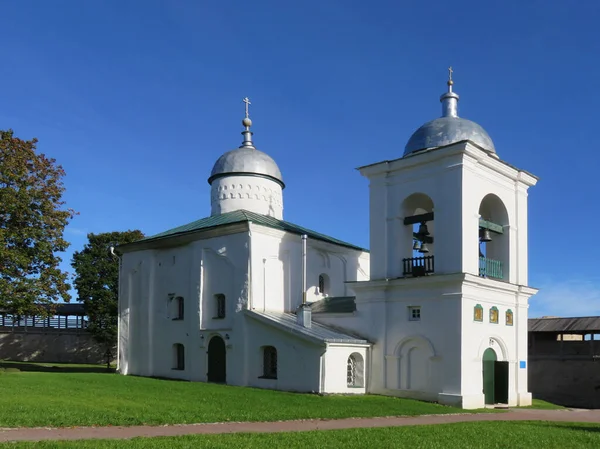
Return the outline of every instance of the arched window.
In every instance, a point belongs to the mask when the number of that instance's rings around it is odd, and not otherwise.
[[[263,378],[277,379],[277,351],[275,347],[271,346],[267,346],[263,348]]]
[[[184,318],[184,298],[180,296],[174,298],[174,315],[173,320],[183,320]]]
[[[320,294],[325,295],[329,295],[330,285],[330,283],[328,275],[323,273],[319,275],[318,282],[318,289]]]
[[[362,388],[364,385],[364,364],[363,359],[361,355],[357,353],[353,353],[348,357],[347,362],[347,386],[351,388]]]
[[[214,318],[216,318],[220,319],[225,318],[226,314],[226,298],[224,294],[217,294],[213,297],[215,297],[215,301],[216,315]]]
[[[185,354],[184,345],[179,343],[173,344],[173,370],[185,370]]]

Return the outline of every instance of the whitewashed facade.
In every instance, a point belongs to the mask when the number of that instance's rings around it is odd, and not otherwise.
[[[359,168],[370,183],[370,252],[283,221],[283,181],[275,163],[262,152],[253,153],[249,119],[244,120],[244,154],[233,151],[221,157],[211,173],[211,217],[120,248],[122,254],[119,311],[119,371],[123,374],[177,378],[283,390],[328,393],[371,393],[417,398],[472,409],[488,404],[529,405],[532,399],[527,387],[527,299],[537,291],[527,286],[527,191],[538,179],[506,163],[497,156],[490,138],[477,124],[472,139],[463,131],[473,124],[456,116],[457,95],[450,90],[442,98],[444,114],[440,124],[423,126],[445,126],[447,143],[420,148],[412,137],[404,157]],[[307,233],[306,302],[313,306],[295,314],[302,303],[302,238]],[[426,241],[430,252],[418,253],[413,250],[415,239]],[[418,233],[420,223],[426,223],[429,235]],[[453,125],[464,134],[453,134]],[[491,242],[482,232],[491,231]]]

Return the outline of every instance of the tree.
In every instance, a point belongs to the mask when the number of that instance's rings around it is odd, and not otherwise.
[[[114,355],[114,348],[117,342],[119,274],[120,263],[117,256],[111,253],[110,248],[118,245],[137,241],[145,236],[140,230],[129,230],[125,232],[115,232],[95,234],[88,234],[88,242],[81,251],[75,252],[71,264],[76,273],[74,284],[78,294],[78,300],[83,302],[85,311],[89,321],[88,329],[98,343],[102,345],[106,358],[107,370]]]
[[[63,237],[65,227],[75,214],[73,210],[63,208],[65,202],[61,199],[65,190],[62,180],[65,174],[63,168],[52,159],[36,152],[37,139],[26,141],[14,137],[12,130],[0,131],[0,308],[18,315],[48,313],[44,305],[51,304],[61,299],[68,302],[70,298],[66,272],[61,271],[59,265],[62,260],[56,253],[65,251],[69,244]]]

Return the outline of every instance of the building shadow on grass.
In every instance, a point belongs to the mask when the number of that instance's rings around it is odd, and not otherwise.
[[[583,423],[579,425],[572,425],[566,424],[556,425],[553,427],[559,427],[564,429],[568,429],[574,431],[586,432],[595,433],[600,433],[600,426],[596,424],[595,426],[593,423]]]
[[[548,421],[544,422],[536,421],[524,421],[528,423],[533,427],[535,427],[538,429],[541,427],[551,428],[566,429],[572,431],[586,432],[593,433],[600,433],[600,423],[580,422],[574,422]]]
[[[63,373],[115,373],[116,369],[112,367],[107,369],[106,366],[67,365],[44,363],[12,362],[0,361],[0,371],[4,370],[8,372],[40,372]]]

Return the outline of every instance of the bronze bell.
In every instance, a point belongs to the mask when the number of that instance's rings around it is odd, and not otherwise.
[[[419,236],[426,236],[430,234],[427,227],[426,222],[422,222],[419,227],[419,231],[418,232]]]
[[[429,250],[427,244],[424,242],[423,242],[420,247],[419,252],[422,253],[429,253]]]
[[[417,240],[415,240],[413,246],[413,250],[415,251],[419,251],[421,248],[421,243]]]
[[[488,242],[492,241],[491,235],[489,230],[484,228],[480,230],[480,241],[483,242]]]

